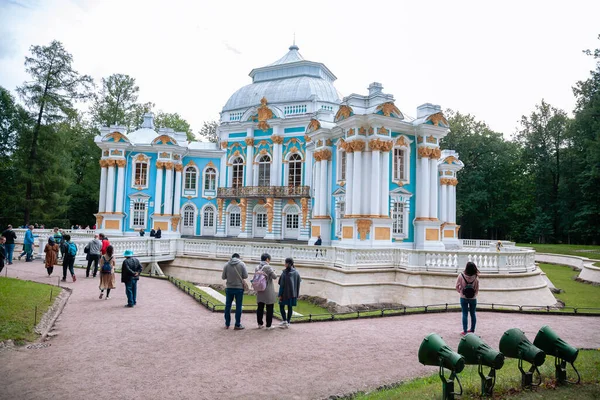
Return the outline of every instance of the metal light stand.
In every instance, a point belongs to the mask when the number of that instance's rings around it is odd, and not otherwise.
[[[574,370],[577,376],[577,381],[571,381],[567,379],[567,370],[566,372],[567,361],[561,359],[555,356],[555,375],[557,383],[562,384],[579,384],[581,379],[580,375],[573,363],[570,363]]]
[[[542,381],[541,375],[537,367],[532,364],[528,372],[524,371],[523,366],[523,359],[519,358],[518,367],[521,372],[522,376],[522,389],[530,389],[535,386],[539,386]],[[539,378],[539,380],[537,383],[533,383],[533,375],[536,371]]]
[[[452,371],[448,379],[445,378],[444,373],[443,361],[440,357],[440,366],[439,375],[442,382],[443,393],[442,400],[454,400],[456,395],[461,396],[463,391],[461,383],[458,377],[454,371]],[[455,378],[460,388],[460,393],[454,393],[454,380]]]
[[[496,375],[496,368],[491,368],[488,376],[485,376],[483,372],[483,365],[481,361],[481,357],[479,357],[478,373],[481,379],[481,396],[493,396],[493,389],[495,385]]]

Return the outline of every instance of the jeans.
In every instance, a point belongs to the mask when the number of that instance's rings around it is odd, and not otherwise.
[[[12,264],[13,260],[13,256],[15,244],[5,244],[6,254],[6,259],[8,264]]]
[[[72,277],[75,275],[74,270],[74,263],[75,259],[74,257],[66,254],[63,260],[63,280],[66,279],[67,269],[68,268]]]
[[[28,261],[28,262],[33,260],[33,244],[24,244],[24,251],[26,255],[26,261]]]
[[[462,310],[462,318],[463,332],[467,332],[468,318],[469,313],[471,317],[471,327],[470,331],[475,333],[476,321],[476,310],[477,300],[473,298],[473,299],[460,298],[460,302]]]
[[[136,279],[132,279],[128,282],[125,282],[125,286],[127,299],[127,306],[135,306],[136,304],[137,288],[137,284],[138,280]]]
[[[272,323],[274,308],[274,304],[268,304],[262,303],[264,302],[258,302],[257,315],[257,322],[259,326],[263,326],[263,317],[265,306],[266,305],[266,325],[267,327],[271,327]]]
[[[293,309],[291,305],[288,305],[288,309],[287,318],[286,317],[285,306],[284,304],[280,304],[280,313],[283,321],[288,321],[286,322],[290,323],[292,317],[293,311]]]
[[[224,312],[225,321],[225,325],[229,328],[231,321],[231,314],[232,303],[235,297],[236,308],[235,315],[235,326],[237,327],[241,326],[242,305],[243,301],[243,295],[244,291],[243,289],[227,288],[225,292],[226,292],[226,304]]]
[[[93,276],[94,277],[96,276],[98,268],[98,263],[100,258],[100,254],[89,254],[88,256],[88,260],[86,273],[86,277],[89,277],[90,270],[92,262],[94,263]]]

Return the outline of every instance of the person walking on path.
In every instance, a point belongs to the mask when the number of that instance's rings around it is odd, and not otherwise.
[[[33,252],[35,240],[36,235],[33,234],[34,225],[29,225],[28,229],[25,234],[24,243],[24,252],[26,256],[26,262],[32,262],[33,260]],[[20,260],[23,255],[23,252],[19,257]]]
[[[5,265],[6,253],[5,243],[6,239],[4,236],[0,236],[0,274],[4,268]]]
[[[102,242],[101,253],[102,255],[106,254],[106,250],[110,244],[110,243],[107,237],[102,233],[100,233],[99,236],[100,241]]]
[[[282,320],[280,324],[280,328],[289,328],[293,311],[293,307],[297,305],[297,300],[299,293],[301,279],[299,274],[295,268],[294,263],[292,258],[286,258],[285,263],[285,269],[280,276],[279,281],[279,293],[278,293],[280,309]],[[288,311],[286,316],[285,307],[287,304]]]
[[[110,290],[116,288],[115,279],[115,265],[114,250],[113,246],[109,246],[106,250],[106,254],[102,255],[100,259],[100,282],[99,286],[100,292],[99,299],[103,299],[104,290],[108,291],[106,292],[106,300],[110,299]]]
[[[246,328],[241,323],[243,296],[246,284],[244,280],[248,277],[246,266],[243,261],[240,260],[240,256],[238,253],[234,253],[229,261],[224,266],[221,279],[226,280],[226,303],[224,312],[225,324],[225,328],[229,329],[231,321],[231,313],[232,303],[235,297],[236,308],[235,315],[235,323],[234,330],[241,330]]]
[[[77,246],[71,242],[71,238],[68,234],[63,236],[63,241],[66,246],[66,250],[63,259],[63,273],[62,282],[66,282],[66,278],[67,268],[71,274],[73,283],[77,281],[74,271],[74,265],[75,259],[77,252]]]
[[[266,281],[266,285],[265,289],[261,291],[257,291],[257,317],[258,329],[263,329],[263,318],[265,306],[266,306],[266,329],[272,329],[272,325],[274,305],[276,298],[274,287],[274,280],[277,276],[274,270],[270,265],[271,257],[269,254],[265,253],[261,255],[260,264],[255,268],[254,279],[259,280],[258,276],[263,275],[260,279],[264,279]]]
[[[93,276],[95,278],[98,270],[98,266],[99,260],[101,256],[102,243],[99,239],[99,235],[95,234],[93,239],[86,245],[87,253],[86,257],[87,261],[86,278],[89,278],[90,270],[92,263],[94,263]]]
[[[58,260],[59,246],[55,243],[54,238],[50,236],[46,245],[44,249],[45,257],[45,267],[47,270],[48,277],[52,275],[55,264],[58,264]]]
[[[122,265],[121,280],[125,285],[127,299],[128,303],[124,307],[133,307],[136,305],[137,291],[137,284],[142,267],[137,258],[133,257],[134,254],[132,250],[126,250],[123,255],[125,258]]]
[[[58,244],[60,251],[61,257],[59,257],[63,260],[64,256],[63,235],[62,234],[58,227],[53,228],[53,237],[56,244]]]
[[[479,289],[479,282],[478,278],[479,272],[474,262],[468,262],[464,270],[457,278],[456,285],[456,289],[460,296],[460,301],[462,312],[462,322],[463,330],[460,335],[463,335],[475,332],[476,322],[476,313],[477,297]],[[467,331],[468,321],[468,314],[470,314],[471,320],[471,329]]]
[[[16,233],[12,229],[12,225],[8,225],[7,229],[1,234],[5,238],[5,242],[4,246],[6,251],[6,260],[8,265],[11,265],[13,260],[13,256],[15,244],[15,240],[17,239]]]

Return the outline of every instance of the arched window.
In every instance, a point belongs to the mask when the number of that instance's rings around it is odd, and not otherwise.
[[[402,181],[407,179],[406,174],[406,152],[404,149],[396,147],[394,148],[393,169],[393,181]]]
[[[183,227],[186,228],[192,227],[194,226],[194,222],[195,210],[193,205],[188,204],[184,207],[183,214]]]
[[[240,157],[236,157],[232,162],[232,188],[241,188],[243,185],[243,178],[244,170],[243,159]]]
[[[268,155],[264,155],[259,158],[258,164],[258,186],[270,186],[270,170],[271,160]]]
[[[184,190],[186,194],[190,192],[195,192],[197,187],[197,171],[195,167],[187,167],[185,170],[184,186]]]
[[[204,189],[207,190],[214,191],[216,188],[216,170],[213,168],[207,168],[204,175]]]
[[[204,208],[203,222],[203,226],[206,227],[213,227],[214,225],[215,211],[213,207],[212,206],[208,206]]]
[[[289,158],[289,169],[288,182],[288,186],[302,186],[302,160],[300,155],[296,154],[292,154]]]

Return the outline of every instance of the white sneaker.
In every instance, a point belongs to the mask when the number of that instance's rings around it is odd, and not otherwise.
[[[108,297],[107,295],[105,299],[107,300],[110,299],[109,295]]]
[[[262,329],[265,327],[262,325],[258,325],[257,329]]]
[[[271,326],[270,327],[266,327],[266,330],[272,330],[276,327]]]
[[[285,329],[289,328],[289,323],[287,321],[283,321],[283,322],[279,324],[279,327],[283,329]]]

